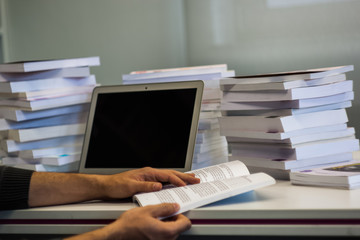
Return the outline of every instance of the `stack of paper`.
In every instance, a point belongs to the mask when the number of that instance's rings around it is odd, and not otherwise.
[[[235,75],[234,71],[228,69],[226,64],[220,64],[216,65],[211,65],[191,67],[162,69],[131,72],[132,73],[123,76],[123,84],[134,84],[156,82],[172,82],[179,81],[202,80],[204,81],[204,89],[199,124],[198,133],[195,148],[192,168],[196,169],[229,161],[228,160],[228,149],[225,137],[220,136],[218,119],[221,115],[220,110],[221,91],[219,85],[219,78],[232,77]]]
[[[223,95],[221,102],[222,117],[219,119],[221,135],[226,136],[231,153],[230,160],[238,159],[246,164],[252,172],[261,171],[266,172],[277,178],[289,179],[289,172],[317,167],[328,164],[349,161],[353,159],[352,152],[359,150],[359,141],[355,137],[355,130],[347,125],[348,120],[345,108],[349,108],[354,97],[353,88],[353,81],[347,79],[345,73],[353,70],[353,65],[328,68],[250,76],[226,78],[220,79],[220,85]]]
[[[339,163],[332,165],[322,167],[290,173],[290,179],[292,184],[301,185],[319,186],[326,187],[342,188],[349,189],[356,189],[360,188],[360,160],[341,163]]]
[[[0,64],[0,140],[2,164],[40,171],[76,171],[79,163],[82,144],[92,91],[96,84],[95,76],[90,74],[89,66],[96,66],[100,65],[99,57],[36,61]]]

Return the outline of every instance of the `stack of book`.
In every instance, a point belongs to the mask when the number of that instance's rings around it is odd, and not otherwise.
[[[291,172],[290,177],[291,183],[295,185],[306,185],[313,186],[328,187],[350,189],[360,189],[360,160],[355,160],[343,163],[339,163],[306,170]]]
[[[99,57],[36,61],[0,64],[0,156],[2,164],[39,171],[57,171],[64,172],[77,171],[82,145],[92,91],[96,84],[95,76],[90,74],[90,66],[96,66],[100,65]]]
[[[289,172],[318,167],[328,164],[346,162],[353,159],[353,152],[359,150],[359,140],[355,138],[355,132],[353,128],[347,126],[348,118],[346,112],[346,108],[350,107],[354,96],[352,80],[347,80],[345,73],[353,70],[353,65],[319,69],[277,73],[272,74],[224,78],[220,79],[220,85],[223,95],[221,102],[220,134],[226,136],[231,154],[230,160],[238,159],[244,162],[252,172],[262,171],[280,179],[289,179]]]
[[[221,115],[220,110],[221,93],[219,85],[219,78],[230,77],[236,76],[234,70],[228,70],[227,64],[219,64],[217,65],[211,65],[177,68],[162,69],[141,71],[132,72],[129,74],[123,75],[123,84],[134,84],[156,82],[174,82],[179,81],[202,80],[204,81],[204,89],[198,131],[194,153],[192,169],[202,168],[207,166],[222,163],[228,161],[228,148],[226,140],[224,136],[220,136],[220,129],[218,119]]]

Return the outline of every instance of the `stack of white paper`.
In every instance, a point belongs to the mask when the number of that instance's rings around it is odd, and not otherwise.
[[[307,169],[329,164],[353,160],[352,153],[359,150],[359,140],[355,138],[355,129],[347,126],[348,119],[345,108],[351,107],[351,102],[354,98],[353,81],[346,78],[346,72],[353,70],[353,65],[327,68],[249,76],[225,78],[220,79],[220,87],[223,92],[221,103],[222,116],[219,120],[220,126],[220,135],[226,136],[231,153],[230,159],[238,159],[244,162],[252,172],[262,171],[266,172],[277,178],[289,179],[289,173],[298,170]]]
[[[0,140],[2,164],[40,171],[77,171],[88,112],[93,88],[97,85],[95,76],[90,74],[90,67],[100,65],[99,57],[36,61],[0,64]]]
[[[236,74],[232,70],[228,70],[226,64],[219,64],[217,65],[211,65],[191,67],[162,69],[141,71],[132,72],[129,74],[123,75],[123,84],[134,84],[156,82],[166,82],[181,81],[200,80],[204,80],[204,89],[199,124],[198,133],[195,148],[192,168],[196,169],[215,164],[223,163],[228,161],[228,149],[226,140],[224,136],[220,136],[218,119],[221,115],[220,110],[221,91],[219,85],[219,78],[232,77]]]
[[[290,179],[292,184],[301,185],[319,186],[326,187],[342,188],[349,189],[356,189],[360,188],[360,160],[342,163],[338,163],[333,165],[328,165],[320,167],[307,170],[299,171],[290,173]]]

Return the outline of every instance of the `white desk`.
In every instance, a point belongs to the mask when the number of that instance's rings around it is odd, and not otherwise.
[[[297,186],[293,186],[287,181],[279,181],[275,185],[247,193],[200,208],[189,211],[186,215],[192,220],[193,224],[192,228],[183,234],[198,235],[263,236],[360,236],[360,190],[347,190]],[[136,205],[130,202],[88,202],[88,203],[10,211],[0,212],[0,234],[76,234],[92,230],[101,227],[117,218],[122,213]]]

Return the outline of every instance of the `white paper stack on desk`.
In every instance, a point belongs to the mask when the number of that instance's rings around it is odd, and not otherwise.
[[[231,153],[230,159],[238,159],[246,164],[251,172],[263,171],[278,179],[289,179],[289,173],[294,171],[318,167],[328,164],[351,161],[353,152],[359,150],[359,141],[355,137],[355,129],[347,126],[348,118],[346,112],[346,108],[350,107],[354,96],[352,80],[347,80],[345,73],[353,70],[353,65],[328,68],[250,76],[226,78],[220,79],[220,85],[223,95],[221,102],[222,117],[219,118],[220,128],[220,134],[226,136]]]
[[[205,85],[203,95],[200,117],[198,133],[196,142],[192,168],[195,169],[202,168],[211,165],[222,163],[228,161],[228,149],[226,140],[224,136],[220,136],[218,119],[221,115],[220,111],[221,89],[220,91],[219,80],[220,78],[236,76],[234,70],[228,70],[227,64],[219,64],[217,65],[210,65],[190,67],[161,69],[131,72],[130,74],[123,75],[123,84],[134,84],[154,82],[170,82],[196,80],[203,80]]]
[[[90,75],[90,66],[100,66],[99,56],[84,58],[67,59],[21,62],[17,63],[0,64],[0,153],[2,160],[1,164],[40,171],[59,171],[64,172],[77,171],[85,129],[92,92],[97,83],[94,75]]]
[[[356,189],[360,188],[360,160],[355,160],[349,162],[333,164],[311,169],[301,171],[291,172],[290,177],[292,184],[299,185],[305,185],[327,187],[339,188],[352,189]]]

